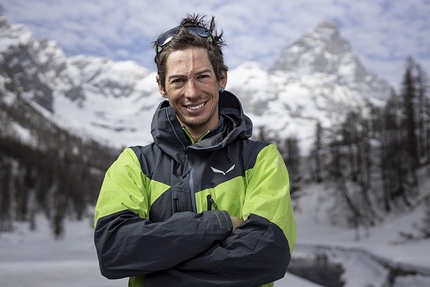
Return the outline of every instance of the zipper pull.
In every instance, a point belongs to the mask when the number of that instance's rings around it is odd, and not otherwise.
[[[216,211],[217,209],[218,211],[218,207],[217,205],[210,194],[208,194],[207,197],[207,210],[210,210],[208,211],[212,210],[212,205]]]

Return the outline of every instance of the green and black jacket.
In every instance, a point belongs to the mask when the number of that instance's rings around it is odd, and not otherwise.
[[[275,145],[251,140],[252,124],[249,118],[244,115],[239,101],[232,93],[221,92],[219,104],[220,122],[216,129],[209,131],[197,144],[193,142],[178,122],[173,108],[165,100],[157,109],[152,124],[153,144],[126,148],[108,170],[103,183],[95,210],[95,244],[102,274],[109,279],[130,277],[128,286],[273,286],[273,281],[283,277],[289,263],[296,236],[294,216],[290,199],[288,171]],[[231,234],[232,227],[230,216],[239,217],[246,221]]]

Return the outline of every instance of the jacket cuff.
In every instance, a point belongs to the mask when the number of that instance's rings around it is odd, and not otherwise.
[[[212,212],[217,216],[218,222],[221,228],[228,231],[231,231],[233,227],[232,224],[230,216],[228,212],[224,210],[214,210],[210,212]]]

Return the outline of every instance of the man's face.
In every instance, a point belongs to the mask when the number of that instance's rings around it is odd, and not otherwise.
[[[166,71],[165,91],[160,85],[159,88],[164,97],[168,98],[170,105],[174,108],[179,121],[193,137],[199,137],[209,130],[215,127],[218,122],[218,110],[219,92],[225,85],[227,78],[226,72],[223,79],[218,82],[206,50],[202,48],[187,48],[189,49],[174,51],[168,56],[166,64]]]

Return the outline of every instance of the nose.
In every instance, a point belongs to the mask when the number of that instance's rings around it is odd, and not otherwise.
[[[191,78],[187,80],[185,87],[185,92],[184,90],[185,97],[190,98],[195,98],[200,96],[200,89],[197,82],[196,82],[194,78]]]

